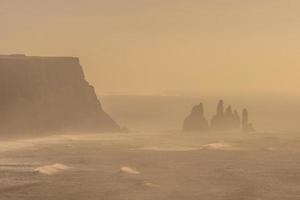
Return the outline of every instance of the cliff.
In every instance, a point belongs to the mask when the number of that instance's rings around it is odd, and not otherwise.
[[[0,132],[16,133],[29,132],[39,132],[65,130],[82,131],[115,131],[119,130],[119,126],[111,118],[108,114],[104,112],[92,86],[85,80],[84,74],[78,58],[68,57],[31,57],[23,55],[11,55],[9,56],[0,56]]]

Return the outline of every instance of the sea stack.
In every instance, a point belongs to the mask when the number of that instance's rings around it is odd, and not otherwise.
[[[225,122],[224,109],[224,104],[223,100],[220,100],[218,103],[216,113],[212,118],[211,123],[211,128],[214,130],[223,130],[225,126]]]
[[[192,111],[188,117],[184,120],[183,127],[183,131],[190,132],[207,131],[209,128],[208,121],[205,119],[204,112],[203,104],[201,102],[200,104],[193,107]]]
[[[236,110],[233,114],[233,112],[231,108],[231,106],[228,106],[225,112],[224,119],[224,128],[228,130],[235,130],[239,128],[240,126],[240,119],[238,114]]]
[[[230,105],[224,110],[224,101],[220,100],[217,105],[216,114],[213,116],[209,125],[207,121],[204,116],[204,109],[202,103],[198,105],[193,107],[192,112],[184,121],[183,127],[183,131],[187,132],[194,131],[205,131],[209,130],[216,131],[231,131],[238,130],[242,129],[243,132],[250,132],[254,131],[253,125],[250,123],[248,123],[248,113],[247,109],[244,109],[242,115],[242,121],[239,114],[237,110],[233,111]]]
[[[254,130],[254,128],[251,122],[250,124],[248,121],[248,110],[246,109],[244,109],[242,113],[242,131],[245,132],[253,132]]]
[[[118,131],[120,127],[103,109],[95,93],[94,89],[85,79],[83,71],[78,58],[72,57],[39,57],[20,55],[2,55],[0,58],[0,133],[48,132],[64,130],[73,131]]]
[[[240,129],[241,125],[240,126],[241,122],[240,117],[237,111],[237,110],[232,111],[232,107],[229,105],[223,112],[224,106],[223,100],[220,100],[217,106],[217,110],[216,114],[212,117],[211,124],[211,128],[212,130],[221,131],[229,131],[236,130]]]

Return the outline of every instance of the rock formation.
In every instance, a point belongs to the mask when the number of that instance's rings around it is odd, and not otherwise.
[[[240,128],[241,120],[237,110],[235,110],[234,113],[234,126],[237,130],[238,129]]]
[[[248,123],[248,110],[244,109],[242,118],[242,122],[237,111],[237,110],[232,111],[232,106],[228,106],[224,111],[224,103],[221,99],[218,103],[216,113],[212,118],[211,120],[210,127],[207,122],[207,121],[204,116],[202,103],[199,105],[194,107],[191,114],[185,119],[183,127],[183,131],[204,131],[208,130],[221,131],[226,131],[239,130],[241,127],[243,131],[246,132],[254,131],[252,124]]]
[[[251,122],[250,124],[248,121],[248,110],[246,109],[244,109],[242,113],[242,128],[243,132],[253,132],[254,130],[254,128]]]
[[[205,119],[204,114],[203,104],[201,102],[200,104],[193,107],[192,111],[188,117],[184,120],[183,126],[183,130],[188,132],[201,131],[207,131],[209,128],[208,121]]]
[[[239,116],[236,110],[233,114],[231,107],[232,106],[228,106],[225,112],[224,119],[224,129],[231,130],[235,130],[239,128],[240,126],[240,121]]]
[[[211,128],[215,130],[223,130],[225,125],[224,107],[224,105],[223,100],[220,100],[217,106],[217,110],[215,115],[212,117],[211,124]]]
[[[30,57],[23,55],[11,55],[9,56],[0,56],[0,132],[14,133],[29,132],[39,132],[63,130],[84,131],[116,131],[120,129],[118,125],[113,121],[109,115],[104,112],[100,103],[98,100],[93,87],[85,80],[84,74],[78,58],[68,57]]]
[[[240,117],[236,109],[233,113],[231,106],[228,106],[225,111],[224,113],[223,108],[223,100],[220,100],[217,106],[217,111],[215,115],[213,117],[211,121],[211,128],[212,130],[225,131],[236,130],[240,128]]]

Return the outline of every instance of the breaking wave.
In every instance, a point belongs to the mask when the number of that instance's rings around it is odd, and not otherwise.
[[[125,140],[129,137],[128,136],[127,134],[117,134],[103,133],[99,134],[95,133],[87,133],[83,134],[66,134],[41,137],[26,139],[18,139],[9,141],[0,141],[0,153],[10,151],[18,150],[23,149],[34,148],[40,145],[49,145],[64,144],[69,142],[96,141],[96,140],[103,141],[110,141]]]
[[[70,169],[71,168],[67,166],[59,163],[58,163],[51,165],[47,165],[39,167],[33,170],[42,174],[49,175],[51,175],[62,172],[63,171]]]
[[[140,148],[139,149],[139,150],[143,150],[156,151],[193,151],[200,150],[203,148],[201,147],[166,147],[160,146],[162,147],[154,146],[145,146]]]
[[[146,181],[142,183],[144,184],[143,185],[147,187],[155,188],[156,187],[160,187],[158,186],[160,185],[156,184]]]
[[[209,143],[211,144],[207,144],[203,145],[204,150],[205,149],[218,150],[228,150],[232,149],[232,146],[226,143]]]
[[[137,175],[141,173],[138,171],[138,170],[128,166],[123,166],[122,168],[121,166],[120,172],[129,174],[133,174]]]
[[[197,147],[193,146],[162,146],[146,146],[138,148],[138,150],[158,151],[188,151],[207,150],[234,150],[234,149],[230,144],[224,143],[208,143],[210,144],[205,144]]]

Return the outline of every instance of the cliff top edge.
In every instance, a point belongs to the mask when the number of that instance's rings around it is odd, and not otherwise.
[[[67,60],[71,59],[78,60],[80,59],[78,57],[66,56],[61,56],[63,57],[57,56],[27,56],[24,54],[11,54],[9,55],[0,55],[0,59],[43,59],[47,60],[49,59],[54,60],[69,59]]]

